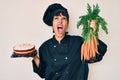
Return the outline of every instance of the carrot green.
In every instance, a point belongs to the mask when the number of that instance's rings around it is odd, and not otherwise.
[[[92,38],[94,34],[98,40],[99,37],[98,32],[99,32],[99,28],[101,25],[101,28],[106,32],[104,33],[108,34],[107,23],[103,17],[99,16],[100,9],[99,8],[98,4],[94,5],[93,4],[93,9],[88,3],[87,6],[87,14],[85,15],[80,16],[79,19],[80,19],[77,23],[77,28],[78,28],[82,25],[83,26],[82,31],[82,36],[85,42],[88,42],[89,39],[93,39]],[[93,30],[90,26],[88,21],[92,21],[90,20],[96,20],[96,29],[94,33]]]

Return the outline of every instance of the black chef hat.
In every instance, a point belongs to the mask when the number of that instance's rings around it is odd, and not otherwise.
[[[58,15],[58,13],[61,13],[68,18],[66,19],[69,20],[69,15],[67,9],[60,4],[59,3],[55,3],[50,5],[49,5],[44,14],[43,19],[44,23],[48,25],[48,26],[52,26],[53,18],[55,15]]]

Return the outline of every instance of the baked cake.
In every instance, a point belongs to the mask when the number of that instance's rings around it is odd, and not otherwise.
[[[13,47],[13,52],[15,55],[22,56],[28,56],[36,53],[35,45],[34,44],[26,43],[21,43],[23,44],[18,44]]]

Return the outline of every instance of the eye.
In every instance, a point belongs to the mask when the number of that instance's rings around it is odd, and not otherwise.
[[[54,17],[54,20],[58,20],[58,17]]]
[[[67,20],[67,18],[65,17],[61,18],[64,20]]]

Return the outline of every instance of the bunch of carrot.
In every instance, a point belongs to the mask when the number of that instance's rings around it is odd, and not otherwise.
[[[89,29],[90,27],[89,32],[89,36],[87,38],[87,42],[85,39],[84,42],[82,45],[81,50],[81,59],[88,60],[95,57],[97,53],[98,54],[99,54],[98,49],[98,42],[95,35],[94,34],[96,31],[96,20],[90,20],[92,21],[88,21]]]
[[[89,39],[86,41],[84,41],[83,45],[82,43],[81,52],[81,59],[84,60],[82,59],[87,60],[88,60],[95,57],[97,53],[98,54],[99,54],[98,49],[98,42],[95,35],[94,36],[95,28],[97,26],[93,25],[91,27],[93,26],[94,31],[92,30],[91,29],[89,34],[92,35],[90,36],[92,37],[88,36]],[[91,21],[91,23],[92,23],[92,22]],[[94,24],[95,24],[95,23],[94,22]]]
[[[98,54],[99,54],[98,49],[97,45],[98,47],[98,43],[95,36],[93,36],[93,38],[86,43],[86,42],[83,43],[81,49],[81,59],[84,60],[82,59],[87,60],[88,60],[95,57],[97,53]]]
[[[93,5],[93,10],[92,8],[88,3],[87,5],[87,12],[88,10],[87,14],[79,17],[80,19],[77,24],[77,28],[79,28],[80,25],[83,25],[82,31],[83,43],[81,47],[81,60],[88,60],[95,57],[98,53],[99,55],[98,48],[98,43],[99,45],[98,40],[99,36],[98,34],[100,25],[102,28],[106,33],[107,34],[108,34],[108,30],[106,26],[107,24],[107,22],[100,16],[99,15],[100,10],[98,4],[97,5]]]

